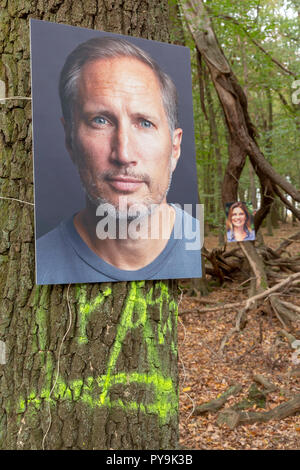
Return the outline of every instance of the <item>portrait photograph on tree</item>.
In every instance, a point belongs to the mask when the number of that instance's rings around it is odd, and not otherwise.
[[[31,52],[35,209],[36,247],[36,272],[37,284],[61,284],[91,282],[107,282],[155,279],[201,278],[201,265],[200,214],[197,207],[198,195],[194,137],[193,111],[189,48],[160,42],[35,20],[31,20]]]
[[[253,219],[253,213],[252,202],[243,202],[237,201],[235,202],[226,203],[226,209],[225,207],[226,216],[226,230],[227,242],[255,240],[255,233]]]
[[[198,452],[205,450],[299,450],[300,444],[300,0],[147,0],[142,2],[93,0],[1,1],[0,50],[0,450],[100,450],[109,453],[105,464],[119,463],[118,452],[129,451],[134,466],[139,451],[154,450],[170,460],[173,453],[196,466]],[[177,204],[205,207],[201,217],[192,211],[187,217],[205,234],[185,259],[180,250],[180,241],[192,243],[195,232],[191,222],[186,239],[178,239],[171,259],[164,251],[176,229]],[[142,220],[155,220],[153,234],[161,219],[165,221],[166,237],[141,240]],[[100,272],[104,264],[111,267],[101,279],[85,273]],[[178,122],[174,113],[174,86],[178,93]],[[124,238],[120,220],[133,239]],[[100,202],[108,212],[94,212]],[[151,224],[143,230],[151,234]]]

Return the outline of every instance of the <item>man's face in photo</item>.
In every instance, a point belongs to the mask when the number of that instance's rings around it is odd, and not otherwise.
[[[84,65],[77,83],[77,95],[73,107],[72,124],[64,122],[67,149],[78,169],[82,183],[91,201],[97,206],[101,203],[108,203],[119,209],[120,197],[126,196],[127,210],[134,204],[142,204],[148,209],[153,204],[160,204],[165,202],[172,175],[180,155],[180,149],[182,130],[178,128],[171,134],[168,120],[163,103],[161,88],[157,77],[150,67],[135,58],[117,57],[118,58],[95,60]]]

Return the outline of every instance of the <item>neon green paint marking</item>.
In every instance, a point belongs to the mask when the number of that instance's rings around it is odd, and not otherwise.
[[[152,287],[145,297],[143,290],[144,281],[131,283],[129,292],[119,322],[114,343],[109,357],[105,375],[73,380],[68,384],[59,376],[50,399],[50,386],[53,372],[52,355],[48,353],[45,366],[46,370],[45,386],[38,397],[33,390],[26,400],[19,398],[19,413],[26,412],[26,406],[31,404],[37,409],[41,408],[42,400],[54,405],[57,400],[81,401],[91,408],[104,406],[110,408],[117,407],[129,411],[139,411],[156,414],[164,425],[170,417],[178,411],[178,394],[170,377],[164,376],[157,346],[164,343],[166,334],[172,332],[172,327],[174,320],[176,325],[178,312],[176,302],[170,300],[168,288],[163,282],[157,283],[155,293]],[[132,372],[122,372],[116,373],[116,364],[128,331],[143,326],[143,339],[146,346],[148,373]],[[78,341],[81,345],[87,343],[86,327],[91,314],[111,292],[110,287],[101,293],[89,303],[86,300],[86,286],[79,286],[77,292],[80,318],[79,329],[80,333]],[[138,403],[134,401],[111,400],[110,391],[113,386],[119,384],[126,386],[134,383],[148,386],[152,392],[153,399],[151,403]],[[159,320],[156,334],[152,329],[151,322],[147,312],[149,306],[159,306]],[[169,304],[168,315],[163,322],[163,307],[165,301]],[[171,347],[172,353],[177,354],[176,345],[172,342]]]
[[[132,314],[135,301],[136,297],[136,283],[132,281],[131,287],[128,298],[119,323],[115,341],[112,351],[108,361],[107,368],[107,372],[105,381],[103,385],[103,391],[99,398],[101,404],[104,404],[108,392],[110,388],[111,375],[114,368],[116,364],[117,359],[120,353],[125,336],[128,330],[132,328]],[[137,324],[134,326],[138,326]]]
[[[53,398],[50,398],[50,390],[43,389],[39,398],[35,392],[31,392],[27,400],[20,398],[19,402],[18,413],[23,413],[26,409],[26,405],[33,405],[36,409],[40,409],[43,400],[54,405],[55,401],[62,400],[74,401],[74,397],[71,391],[77,389],[78,393],[76,399],[81,401],[93,408],[106,406],[110,408],[118,406],[125,410],[145,410],[157,414],[163,423],[167,421],[168,416],[174,414],[176,410],[177,397],[173,385],[172,380],[164,377],[158,373],[149,375],[144,373],[140,374],[136,372],[130,373],[121,373],[111,376],[110,385],[122,384],[127,385],[132,383],[145,384],[153,387],[154,395],[154,402],[146,405],[132,401],[125,403],[121,400],[111,401],[107,395],[103,401],[94,397],[95,387],[101,390],[106,382],[107,376],[103,375],[96,378],[89,377],[84,384],[83,379],[78,379],[71,382],[69,386],[60,378],[58,378],[56,386],[53,392]]]
[[[162,281],[159,283],[160,291],[160,295],[153,300],[153,289],[150,290],[147,296],[147,305],[158,305],[159,307],[160,320],[158,324],[158,340],[159,344],[164,344],[167,328],[168,328],[170,333],[172,330],[171,317],[173,314],[173,310],[175,302],[169,300],[169,296],[168,287]],[[163,303],[165,302],[169,304],[169,314],[167,322],[162,327],[163,321],[162,323],[162,319]],[[174,318],[177,319],[177,317]]]
[[[37,305],[40,292],[40,290],[41,286],[39,285],[35,285],[34,288],[34,294],[33,301],[33,305]]]
[[[46,381],[47,387],[51,388],[50,387],[52,380],[53,368],[54,368],[52,360],[52,355],[49,351],[47,354],[46,363]]]
[[[46,311],[43,307],[39,307],[36,312],[36,322],[38,326],[38,337],[39,349],[43,351],[46,349],[46,334],[45,332],[47,331],[46,324]]]
[[[86,329],[91,313],[103,302],[105,298],[111,294],[111,288],[108,287],[105,291],[98,294],[98,296],[93,299],[92,302],[86,302],[86,286],[84,285],[78,289],[79,305],[79,331],[78,344],[84,344],[88,343],[88,337],[87,339]]]
[[[78,380],[74,380],[70,385],[70,388],[72,392],[72,399],[75,401],[79,400],[81,393],[83,385],[83,380],[81,379],[76,379]]]
[[[17,413],[24,413],[26,409],[26,403],[25,399],[21,398],[19,400],[19,405],[17,411]]]

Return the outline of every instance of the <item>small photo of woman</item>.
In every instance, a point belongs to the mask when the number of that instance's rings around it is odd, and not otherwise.
[[[252,204],[247,202],[232,202],[226,204],[226,213],[227,217],[226,224],[227,241],[229,242],[246,241],[255,240],[255,232],[253,223],[252,208]]]

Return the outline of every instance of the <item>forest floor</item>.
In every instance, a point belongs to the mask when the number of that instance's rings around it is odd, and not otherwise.
[[[180,406],[180,446],[185,449],[232,450],[275,450],[300,449],[300,413],[280,420],[271,420],[265,423],[260,423],[241,425],[231,429],[224,424],[220,426],[216,423],[218,413],[247,397],[254,375],[261,374],[278,388],[267,396],[265,408],[261,408],[257,405],[245,411],[266,412],[300,394],[300,373],[292,373],[296,366],[292,356],[293,350],[286,339],[278,337],[278,332],[284,327],[275,316],[261,312],[249,311],[246,327],[239,333],[232,336],[224,348],[222,356],[218,355],[218,350],[225,334],[234,326],[237,310],[222,310],[201,313],[201,307],[212,307],[222,303],[233,303],[247,298],[247,287],[228,282],[221,287],[214,288],[207,297],[207,305],[198,303],[183,295],[180,301],[179,312],[200,308],[200,312],[179,314],[178,331]],[[218,412],[209,412],[198,416],[192,415],[195,407],[218,397],[234,383],[242,384],[242,389],[239,394],[230,398]],[[278,247],[283,238],[287,238],[300,229],[299,225],[284,224],[279,229],[275,229],[272,237],[266,235],[266,230],[262,229],[265,244],[272,248]],[[205,237],[205,247],[209,250],[218,246],[217,236]],[[300,255],[300,242],[291,245],[288,249],[291,255]],[[300,306],[300,294],[286,296],[286,300]],[[300,341],[300,329],[297,336]]]

